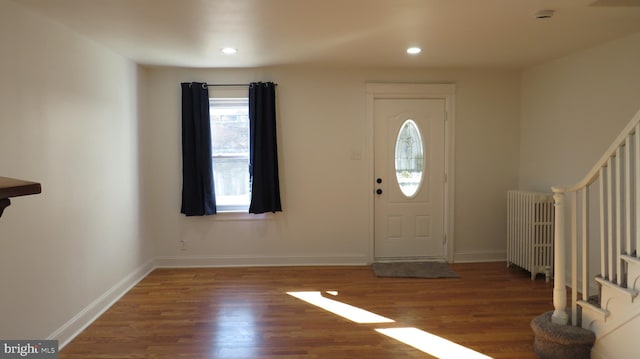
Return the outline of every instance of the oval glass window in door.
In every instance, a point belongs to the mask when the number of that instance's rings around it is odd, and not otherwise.
[[[401,126],[396,140],[395,151],[395,171],[398,184],[403,194],[408,197],[413,197],[418,191],[422,183],[424,166],[423,148],[423,144],[419,129],[413,120],[407,119]]]

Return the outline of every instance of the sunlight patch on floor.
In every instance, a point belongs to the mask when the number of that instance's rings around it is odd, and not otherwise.
[[[493,358],[438,336],[413,327],[401,327],[399,328],[382,328],[374,329],[378,332],[440,359],[493,359]],[[299,292],[287,292],[287,294],[342,317],[357,323],[366,324],[395,323],[395,321],[357,307],[353,306],[328,298],[324,297],[320,291],[301,291]],[[339,294],[335,291],[326,291],[326,293],[335,296]]]
[[[286,292],[290,295],[311,304],[326,310],[354,322],[363,324],[366,323],[390,323],[394,322],[393,320],[359,308],[328,298],[323,297],[321,292],[317,291],[304,291],[300,292]]]
[[[411,327],[409,328],[397,328],[375,329],[376,331],[413,347],[426,353],[441,359],[457,359],[461,358],[470,359],[492,359],[491,357],[477,352],[473,350],[440,337],[416,328]]]

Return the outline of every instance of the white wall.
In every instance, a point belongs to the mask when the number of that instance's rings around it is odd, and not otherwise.
[[[522,114],[520,134],[520,188],[549,191],[551,186],[571,185],[582,179],[640,108],[640,33],[630,36],[532,67],[522,73]]]
[[[0,176],[11,177],[42,182],[43,194],[14,198],[0,220],[0,339],[29,339],[53,337],[64,341],[96,312],[95,304],[113,299],[110,289],[125,286],[146,269],[145,265],[153,255],[150,245],[142,240],[140,220],[138,137],[138,84],[144,76],[133,63],[7,0],[0,0],[0,159]]]
[[[184,69],[155,67],[148,70],[149,111],[141,128],[146,223],[157,246],[161,265],[213,265],[366,263],[370,260],[371,233],[369,199],[373,192],[366,151],[365,82],[455,82],[457,86],[456,109],[456,157],[455,246],[456,260],[505,260],[505,214],[506,190],[517,187],[520,79],[517,71],[484,71],[466,70],[278,68],[242,69]],[[179,214],[181,185],[180,122],[180,81],[206,81],[212,83],[246,83],[250,81],[273,81],[278,83],[280,174],[284,212],[246,220],[244,216],[219,215],[199,218],[187,218]],[[351,160],[352,150],[363,151],[362,160]]]

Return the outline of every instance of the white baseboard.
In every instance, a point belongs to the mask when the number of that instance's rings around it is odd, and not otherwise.
[[[485,262],[498,262],[502,261],[506,262],[507,258],[506,251],[468,251],[464,252],[455,252],[453,263],[462,263]]]
[[[154,259],[152,259],[136,269],[87,306],[68,321],[49,336],[47,340],[58,340],[60,350],[64,347],[117,301],[140,281],[156,268]]]
[[[168,256],[156,258],[156,266],[162,268],[185,267],[245,267],[268,266],[298,266],[329,265],[347,265],[352,266],[369,264],[371,261],[367,255],[361,255],[355,254],[353,255],[313,256]]]
[[[244,257],[234,256],[190,256],[160,257],[151,259],[128,275],[83,309],[50,335],[46,339],[59,341],[59,349],[63,348],[108,309],[133,287],[143,279],[152,271],[157,268],[195,267],[272,266],[325,265],[365,265],[371,262],[367,255],[337,255],[328,257],[303,256],[285,257],[272,257],[264,256],[254,257],[248,256]]]

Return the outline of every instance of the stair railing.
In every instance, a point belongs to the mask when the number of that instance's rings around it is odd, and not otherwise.
[[[566,236],[568,231],[571,242],[571,270],[571,325],[580,325],[588,329],[588,323],[582,323],[583,314],[585,310],[604,320],[609,314],[606,308],[596,300],[591,299],[599,296],[590,286],[593,277],[597,283],[598,291],[605,284],[633,294],[634,290],[628,290],[626,275],[629,261],[637,261],[638,249],[640,245],[640,110],[628,124],[596,164],[581,181],[574,185],[566,187],[553,187],[555,206],[554,283],[553,298],[554,310],[552,321],[559,324],[568,324],[568,316],[566,312]],[[596,237],[599,241],[599,273],[595,276],[589,272],[589,239]],[[569,216],[571,221],[567,230],[565,219],[565,198],[570,200]],[[597,216],[596,224],[590,219]]]

